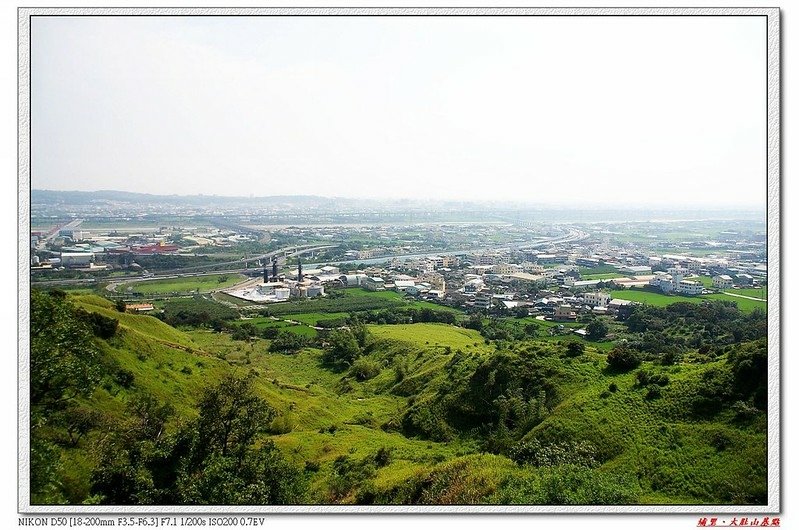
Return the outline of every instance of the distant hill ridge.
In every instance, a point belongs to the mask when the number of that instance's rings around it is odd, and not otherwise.
[[[34,205],[89,205],[100,202],[118,202],[138,205],[157,204],[169,204],[179,206],[225,206],[280,207],[299,210],[306,214],[317,212],[358,211],[404,212],[420,211],[430,213],[435,211],[442,212],[500,213],[529,214],[536,212],[546,213],[546,217],[538,220],[564,219],[564,213],[572,212],[566,215],[572,221],[576,212],[579,219],[592,220],[711,219],[762,219],[765,212],[756,208],[725,207],[720,205],[700,206],[677,205],[673,206],[637,204],[633,205],[611,204],[594,205],[578,204],[558,204],[512,201],[487,201],[447,200],[425,197],[410,199],[400,198],[386,199],[331,197],[312,195],[231,196],[211,195],[164,195],[113,190],[83,191],[68,191],[32,189],[30,202]]]

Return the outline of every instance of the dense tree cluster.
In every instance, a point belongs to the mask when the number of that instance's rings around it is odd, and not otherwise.
[[[42,292],[34,289],[31,293],[30,320],[30,366],[31,476],[31,497],[34,502],[64,502],[63,498],[57,488],[57,478],[60,466],[58,440],[48,435],[54,426],[60,425],[64,426],[70,445],[76,444],[96,419],[87,416],[77,403],[77,399],[88,395],[100,381],[104,372],[100,352],[93,340],[94,332],[90,322],[78,316],[76,308],[67,301],[65,293],[61,291]]]
[[[278,331],[276,335],[271,338],[269,349],[270,352],[285,353],[293,354],[298,352],[303,348],[309,345],[309,340],[308,338],[295,333],[282,331]]]
[[[118,321],[73,306],[62,291],[46,292],[33,290],[31,294],[31,498],[34,503],[87,502],[113,504],[266,504],[301,502],[305,489],[302,474],[283,459],[279,451],[263,433],[275,415],[275,410],[253,392],[253,374],[246,377],[229,376],[204,390],[198,403],[196,420],[186,421],[175,418],[174,409],[147,392],[136,388],[134,375],[103,354],[99,340],[112,338]],[[93,431],[104,433],[90,450],[97,463],[91,475],[91,491],[65,490],[61,482],[61,448],[74,448]],[[126,411],[120,417],[99,413],[84,402],[103,380],[129,390]]]
[[[167,323],[173,326],[208,327],[219,330],[224,329],[227,321],[240,318],[236,310],[206,299],[200,296],[189,299],[172,299],[165,303],[163,313],[156,315]]]
[[[357,317],[362,322],[376,324],[399,324],[422,323],[439,323],[456,324],[456,315],[451,311],[441,310],[437,310],[430,308],[399,308],[390,310],[372,311],[358,313]]]
[[[620,343],[613,348],[607,355],[607,363],[612,370],[619,371],[627,371],[638,367],[642,361],[640,353],[637,350],[626,343]]]
[[[734,302],[722,301],[707,301],[700,304],[680,302],[661,307],[646,305],[636,306],[626,322],[629,331],[640,335],[639,339],[633,341],[633,346],[640,351],[655,354],[671,351],[681,352],[688,349],[712,346],[720,346],[763,338],[767,335],[767,322],[765,312],[758,308],[748,314],[742,313]]]
[[[402,427],[409,434],[419,434],[435,440],[447,440],[452,438],[457,431],[480,431],[486,436],[486,449],[492,452],[506,452],[515,441],[544,419],[560,398],[559,386],[567,377],[556,364],[546,359],[514,352],[501,351],[474,364],[474,360],[456,354],[448,366],[449,380],[433,398],[415,403],[408,410],[402,419]]]
[[[276,413],[265,401],[254,394],[251,375],[243,378],[230,376],[205,390],[198,403],[198,418],[179,427],[174,433],[168,433],[166,426],[174,410],[149,395],[139,396],[129,404],[129,414],[103,442],[100,463],[93,475],[92,492],[100,502],[111,504],[189,504],[248,505],[293,503],[301,501],[305,486],[299,471],[285,461],[270,439],[256,443]]]

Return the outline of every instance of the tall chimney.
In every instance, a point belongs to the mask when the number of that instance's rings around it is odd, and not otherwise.
[[[272,262],[272,271],[273,281],[278,281],[278,274],[277,263],[276,258],[273,257]]]
[[[301,260],[298,259],[298,282],[302,282],[303,281],[302,266]]]

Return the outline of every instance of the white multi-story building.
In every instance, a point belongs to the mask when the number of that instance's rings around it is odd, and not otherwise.
[[[689,274],[689,270],[685,268],[680,266],[672,267],[667,269],[668,274],[672,276],[672,279],[676,282],[680,281]]]
[[[702,268],[702,264],[700,261],[696,260],[690,260],[685,263],[685,266],[692,272],[697,272]]]
[[[372,291],[381,291],[385,290],[385,282],[382,278],[373,276],[368,276],[363,280],[362,284],[365,289]]]
[[[505,263],[500,263],[492,266],[491,271],[493,274],[504,275],[509,275],[517,273],[521,270],[521,266],[517,264]]]
[[[678,285],[677,292],[688,295],[698,295],[702,294],[704,289],[703,285],[699,282],[694,281],[690,280],[681,280]]]
[[[484,287],[484,283],[482,279],[477,278],[466,281],[464,285],[464,292],[469,293],[475,293],[479,291]]]
[[[673,276],[670,274],[659,272],[649,281],[649,285],[659,288],[663,293],[668,293],[674,290],[676,285]]]
[[[501,263],[507,263],[509,260],[508,256],[497,252],[491,253],[476,253],[469,256],[470,261],[474,265],[493,265]]]
[[[446,286],[446,283],[443,275],[439,273],[435,272],[427,272],[422,274],[418,276],[419,281],[424,282],[430,283],[433,288],[437,290],[444,291]]]
[[[732,288],[733,284],[733,279],[728,275],[718,275],[713,277],[712,282],[713,280],[713,286],[718,289],[728,289]]]
[[[593,292],[586,292],[583,296],[584,303],[588,305],[593,307],[598,306],[606,307],[610,301],[611,298],[609,293],[598,291]]]
[[[489,309],[492,304],[492,293],[487,290],[482,290],[475,293],[474,300],[474,306],[478,308],[485,309]]]
[[[531,274],[543,274],[545,270],[543,266],[535,263],[529,262],[525,262],[521,264],[523,272]]]
[[[61,265],[67,267],[76,266],[74,267],[88,266],[93,262],[95,257],[94,253],[88,252],[61,252],[60,255],[61,261]]]

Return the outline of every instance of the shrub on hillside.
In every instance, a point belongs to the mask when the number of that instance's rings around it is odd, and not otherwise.
[[[292,353],[296,353],[300,350],[308,345],[308,339],[300,335],[294,333],[281,331],[277,335],[271,342],[269,348],[269,352]]]
[[[610,368],[616,371],[628,371],[635,368],[641,364],[641,358],[639,352],[625,344],[619,344],[610,351],[607,356],[607,362]]]
[[[219,322],[238,319],[239,315],[237,311],[216,302],[198,296],[190,299],[172,299],[165,303],[163,314],[156,315],[167,323],[173,326],[212,327],[216,328]]]
[[[378,375],[382,369],[382,365],[378,362],[367,358],[356,359],[350,368],[349,373],[359,381],[364,381],[372,378]]]
[[[636,503],[642,491],[633,476],[612,473],[580,466],[560,466],[543,468],[534,473],[522,476],[512,476],[504,480],[487,502],[503,504],[567,505],[615,505]]]
[[[549,444],[542,444],[538,439],[532,439],[519,442],[511,448],[509,455],[517,464],[524,464],[539,467],[546,467],[564,465],[568,464],[586,467],[595,467],[599,464],[596,458],[596,448],[589,443],[582,441],[567,441]]]
[[[323,361],[327,364],[339,367],[351,366],[361,354],[362,350],[355,335],[350,330],[336,330],[331,333],[329,337],[329,343],[322,357]]]
[[[578,341],[570,341],[566,347],[566,355],[569,357],[577,357],[583,354],[585,350],[585,345]]]
[[[95,336],[105,339],[110,339],[116,334],[118,327],[119,321],[110,317],[106,317],[98,313],[92,312],[88,312],[80,308],[75,310],[75,314],[77,318],[87,323]]]
[[[646,370],[639,370],[636,374],[636,386],[645,387],[649,385],[666,386],[669,384],[669,377],[664,374],[654,374],[653,372]]]

